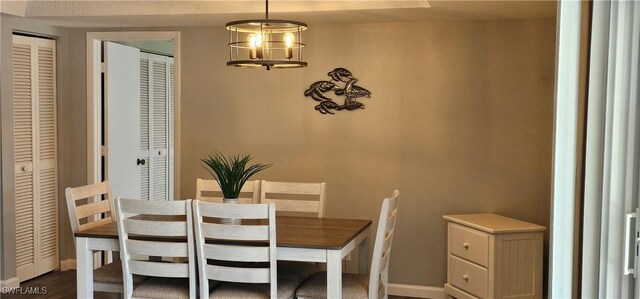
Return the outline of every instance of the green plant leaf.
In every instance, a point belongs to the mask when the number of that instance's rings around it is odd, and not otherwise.
[[[240,191],[247,180],[255,174],[270,167],[272,164],[256,164],[247,166],[253,158],[249,154],[224,156],[221,152],[217,151],[200,160],[203,166],[214,178],[218,183],[222,191],[224,197],[230,199],[238,198]]]

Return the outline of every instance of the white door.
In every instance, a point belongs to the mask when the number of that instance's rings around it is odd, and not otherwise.
[[[16,269],[18,278],[22,281],[35,277],[58,268],[58,230],[56,148],[56,56],[55,40],[37,38],[13,35],[13,94],[14,140],[16,228]]]
[[[110,42],[104,42],[104,100],[105,122],[106,165],[105,174],[110,183],[113,195],[131,198],[141,198],[140,181],[140,166],[143,162],[139,160],[140,151],[140,51],[135,48]]]
[[[146,161],[145,165],[140,169],[142,198],[153,200],[173,200],[173,119],[173,58],[149,53],[140,53],[140,80],[141,84],[140,93],[140,118],[141,122],[140,131],[140,158]]]
[[[640,91],[638,83],[640,76],[640,1],[595,1],[592,12],[589,87],[585,163],[583,236],[582,241],[582,296],[586,298],[639,298],[638,287],[640,252],[640,224],[638,220],[640,168]]]

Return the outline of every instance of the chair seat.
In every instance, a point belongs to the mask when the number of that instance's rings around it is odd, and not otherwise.
[[[226,299],[231,298],[254,299],[266,299],[270,298],[270,286],[268,283],[262,284],[238,283],[224,282],[210,293],[209,299]],[[278,278],[277,287],[277,298],[284,299],[294,298],[296,289],[300,286],[300,282],[288,279],[284,279]]]
[[[123,284],[123,276],[122,265],[121,261],[117,260],[113,262],[98,268],[94,272],[94,281],[99,282],[103,282]],[[133,276],[134,283],[142,282],[145,278],[144,276],[134,275]]]
[[[136,286],[134,284],[134,288],[132,297],[137,298],[147,298],[168,299],[189,298],[189,279],[185,278],[168,278],[152,277]]]
[[[361,298],[366,299],[368,298],[368,282],[369,276],[367,275],[343,273],[342,278],[342,294],[344,299],[357,299]],[[311,277],[298,288],[296,292],[296,297],[301,298],[327,298],[327,273],[323,271],[317,273]]]

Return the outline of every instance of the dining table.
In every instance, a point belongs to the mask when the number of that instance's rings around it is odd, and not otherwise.
[[[358,273],[368,273],[368,251],[371,220],[285,216],[276,216],[277,260],[326,263],[327,275],[327,298],[342,298],[342,260],[357,247],[358,251]],[[75,233],[77,278],[77,298],[93,298],[93,287],[94,251],[120,251],[116,222],[113,222]]]

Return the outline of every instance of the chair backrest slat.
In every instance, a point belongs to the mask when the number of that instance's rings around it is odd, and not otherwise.
[[[383,240],[382,241],[382,251],[383,253],[387,252],[390,248],[391,247],[394,233],[394,230],[390,230],[392,231],[387,232]]]
[[[374,249],[372,259],[371,270],[369,280],[369,298],[375,299],[378,298],[384,298],[388,295],[387,291],[388,281],[388,268],[393,238],[395,230],[395,224],[397,217],[397,209],[399,198],[399,191],[395,190],[390,198],[384,199],[381,210],[377,229]]]
[[[229,204],[205,202],[196,200],[193,205],[197,254],[200,277],[200,296],[207,299],[209,295],[209,279],[214,280],[247,283],[270,283],[271,298],[277,298],[277,271],[275,207],[274,203],[268,204]],[[236,219],[233,224],[219,224],[229,219]],[[241,265],[227,263],[229,262],[241,262]]]
[[[188,209],[184,205],[182,201],[155,201],[139,200],[123,200],[120,202],[122,210],[126,213],[131,214],[147,215],[170,216],[178,216],[180,215],[185,216]],[[147,221],[154,221],[152,219]],[[172,207],[169,209],[166,207]]]
[[[87,204],[80,206],[76,206],[76,218],[83,218],[96,215],[107,212],[111,212],[111,205],[110,201],[106,200],[102,200],[91,204]]]
[[[152,241],[136,240],[128,239],[126,245],[128,249],[128,254],[134,254],[146,256],[167,256],[168,253],[172,257],[188,257],[188,248],[182,243],[174,243],[168,242],[160,243]]]
[[[222,195],[222,191],[216,180],[211,180],[197,179],[196,188],[196,199],[209,202],[215,202],[222,203],[224,196]],[[238,199],[238,203],[246,204],[255,203],[259,203],[260,190],[260,181],[246,181],[242,188]],[[206,194],[213,195],[208,197]]]
[[[115,221],[113,201],[108,181],[105,181],[100,183],[72,188],[69,187],[65,189],[66,200],[73,233],[84,231],[101,225]],[[86,204],[77,206],[77,203],[82,200],[86,200]]]
[[[284,212],[311,213],[320,218],[324,217],[326,185],[324,182],[320,183],[305,183],[283,182],[262,181],[260,189],[260,203],[275,203],[277,211]],[[308,200],[308,196],[312,196],[315,200]],[[302,198],[290,198],[293,196],[299,196]]]
[[[277,211],[286,212],[303,212],[314,213],[319,214],[320,209],[320,205],[319,201],[302,200],[280,199],[267,199],[267,201],[275,204]]]
[[[83,224],[79,226],[79,231],[83,231],[94,228],[94,227],[98,227],[103,225],[108,224],[113,222],[113,218],[111,217],[107,217],[109,218],[104,218],[99,220],[93,221]]]
[[[388,264],[389,256],[390,256],[389,253],[391,252],[387,251],[386,252],[385,251],[379,261],[379,265],[380,269],[385,269],[386,271],[386,265]]]
[[[133,274],[158,277],[179,278],[188,278],[190,298],[196,298],[196,282],[195,257],[191,200],[169,201],[150,201],[138,199],[129,199],[117,198],[115,202],[116,210],[116,221],[118,226],[124,282],[124,298],[131,298],[133,291]],[[168,263],[163,261],[162,257],[174,258],[179,257],[186,257],[186,263]],[[160,259],[150,259],[149,257],[160,257]]]
[[[308,183],[286,182],[274,182],[264,181],[268,184],[262,185],[265,187],[264,190],[267,193],[293,194],[308,195],[317,195],[324,191],[323,183]]]
[[[133,274],[149,276],[157,276],[158,273],[164,273],[163,277],[174,278],[181,278],[188,277],[189,273],[189,268],[187,264],[179,263],[171,263],[165,262],[163,263],[134,260],[129,262],[129,268],[131,273]]]
[[[268,219],[269,214],[269,210],[267,205],[241,205],[226,204],[222,205],[217,205],[213,206],[207,205],[201,205],[201,213],[207,217],[223,218],[244,219]]]
[[[269,247],[246,246],[236,245],[203,244],[204,256],[215,256],[218,260],[246,262],[269,262]]]
[[[68,188],[72,197],[76,200],[82,199],[104,194],[110,194],[111,192],[109,187],[108,180],[100,183],[73,188]]]
[[[269,283],[271,275],[270,274],[270,269],[266,268],[241,268],[229,267],[213,265],[206,265],[207,273],[207,277],[212,280],[236,282],[245,283]]]
[[[268,226],[252,225],[233,225],[210,223],[203,223],[201,235],[206,238],[210,238],[228,240],[257,241],[269,240],[270,235]]]
[[[153,221],[134,219],[123,219],[123,226],[129,234],[152,236],[160,236],[175,237],[186,236],[187,232],[187,228],[185,227],[184,222],[174,221]]]

